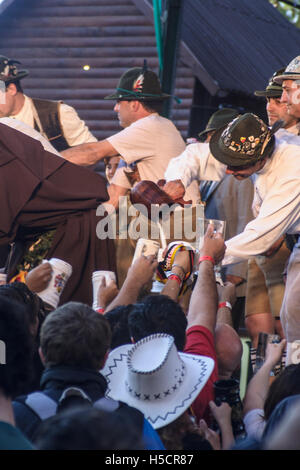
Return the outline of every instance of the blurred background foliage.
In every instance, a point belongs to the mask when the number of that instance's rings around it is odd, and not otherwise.
[[[288,20],[296,26],[300,28],[300,0],[286,0],[282,1],[278,0],[269,0],[269,2],[283,14]]]

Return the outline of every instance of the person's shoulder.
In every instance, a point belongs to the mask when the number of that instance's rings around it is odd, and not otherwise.
[[[19,429],[6,422],[0,421],[0,450],[32,450],[35,448],[22,433]]]
[[[187,157],[189,156],[193,156],[200,157],[204,155],[209,155],[210,152],[208,143],[196,142],[195,143],[191,143],[187,145],[184,151],[184,153]]]
[[[0,124],[2,124],[13,129],[17,130],[17,131],[25,133],[29,135],[30,133],[33,137],[39,134],[37,131],[21,121],[18,120],[13,118],[7,117],[3,117],[1,118],[0,119]]]
[[[141,411],[136,408],[129,405],[121,401],[119,401],[119,407],[114,411],[117,415],[122,416],[123,419],[128,420],[133,423],[136,427],[138,430],[139,428],[141,432],[142,431],[144,424],[144,419],[145,419],[144,415]]]
[[[300,136],[299,136],[286,132],[285,135],[281,135],[276,138],[276,144],[274,154],[279,154],[285,152],[285,153],[292,152],[297,151],[295,152],[300,152]]]
[[[75,108],[70,105],[65,103],[66,102],[60,101],[57,103],[59,104],[60,112],[69,113],[73,113],[77,115],[78,114]]]
[[[193,142],[195,143],[190,143],[187,145],[187,149],[189,149],[193,151],[209,151],[209,144],[204,142]]]
[[[131,125],[136,126],[145,126],[153,128],[166,128],[170,130],[175,131],[179,133],[179,131],[173,122],[169,119],[157,113],[151,113],[149,115],[137,120],[136,122]]]
[[[40,420],[35,412],[31,408],[26,405],[26,400],[29,395],[25,395],[16,398],[12,403],[13,410],[15,419],[16,425],[27,437],[32,436],[33,432],[40,422]]]
[[[300,168],[300,145],[295,144],[295,140],[287,141],[281,139],[277,139],[275,150],[271,158],[275,162],[279,164],[285,165],[284,169],[292,169],[296,170],[296,168]],[[293,166],[291,165],[291,161],[294,161]],[[299,144],[300,142],[300,136],[299,138]]]

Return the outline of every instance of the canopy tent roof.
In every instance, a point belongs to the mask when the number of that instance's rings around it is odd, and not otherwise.
[[[300,30],[283,17],[284,16],[266,0],[211,0],[207,2],[191,0],[185,0],[182,30],[182,39],[192,55],[197,59],[198,65],[197,77],[213,95],[219,90],[235,91],[250,94],[259,89],[264,89],[269,78],[277,70],[285,66],[295,57],[300,54]]]

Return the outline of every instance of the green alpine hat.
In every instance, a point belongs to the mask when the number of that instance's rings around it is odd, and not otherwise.
[[[265,90],[260,91],[256,91],[253,93],[257,96],[262,96],[272,98],[277,98],[281,97],[283,89],[282,88],[281,84],[278,84],[275,80],[276,77],[281,76],[285,69],[283,68],[275,72],[269,80],[269,82]]]
[[[251,113],[247,113],[237,118],[236,118],[225,127],[218,130],[214,133],[210,141],[210,151],[216,159],[227,166],[240,167],[252,165],[261,160],[273,150],[274,144],[274,138],[270,128],[257,116]]]
[[[237,110],[229,108],[222,108],[224,109],[219,109],[219,110],[212,114],[204,130],[197,135],[203,139],[204,138],[208,132],[214,131],[223,127],[226,125],[239,115],[239,113]]]
[[[107,100],[120,100],[129,101],[133,100],[144,101],[161,101],[171,97],[170,95],[162,93],[159,78],[153,71],[143,68],[136,67],[128,70],[121,76],[115,93],[104,98]]]
[[[6,83],[11,83],[17,80],[19,80],[27,76],[30,73],[26,70],[18,70],[16,65],[14,64],[22,64],[18,61],[13,59],[10,59],[4,56],[0,56],[0,80],[4,81]]]

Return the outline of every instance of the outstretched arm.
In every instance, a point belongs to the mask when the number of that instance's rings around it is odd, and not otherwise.
[[[112,146],[108,140],[102,140],[102,141],[83,144],[68,149],[61,152],[61,155],[67,160],[75,164],[82,166],[89,166],[94,164],[101,160],[105,157],[110,157],[118,154],[117,150]]]
[[[281,357],[286,344],[286,340],[282,340],[281,343],[268,344],[266,352],[266,360],[262,366],[252,378],[249,382],[244,400],[243,409],[245,416],[251,409],[263,409],[266,397],[269,389],[270,383],[270,373]]]
[[[177,276],[177,280],[172,278],[168,279],[161,293],[163,295],[165,295],[177,302],[179,293],[181,289],[181,286],[186,274],[190,268],[190,260],[188,251],[178,251],[175,256],[174,261],[172,267],[172,274],[176,274],[174,275]],[[181,283],[178,281],[181,280]]]
[[[146,257],[142,255],[141,257],[137,259],[134,263],[129,269],[125,280],[118,294],[112,302],[108,306],[105,311],[105,312],[109,311],[118,306],[123,305],[127,305],[132,304],[136,302],[141,289],[143,287],[151,281],[158,264],[154,255],[151,255]]]
[[[197,325],[205,326],[214,335],[218,302],[218,294],[214,270],[214,264],[210,259],[201,261],[199,265],[198,276],[191,298],[188,314],[188,328]],[[203,246],[200,252],[200,258],[205,257],[212,258],[217,264],[223,259],[225,252],[225,247],[224,240],[219,233],[214,234],[213,225],[209,225],[206,233],[204,237],[204,241]]]

